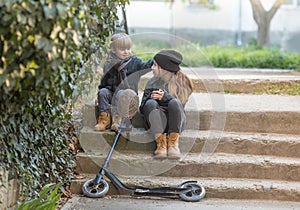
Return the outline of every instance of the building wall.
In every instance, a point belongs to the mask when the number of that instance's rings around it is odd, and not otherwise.
[[[217,44],[247,44],[250,38],[255,38],[256,34],[257,26],[252,17],[252,9],[249,0],[214,0],[218,9],[212,10],[210,9],[188,4],[187,1],[175,0],[173,4],[165,1],[132,1],[126,9],[129,29],[130,33],[151,32],[162,32],[171,33],[177,35],[194,42],[198,42],[204,45]],[[282,6],[275,15],[271,23],[270,35],[271,44],[276,45],[288,50],[299,51],[297,45],[300,41],[299,32],[300,34],[300,7],[294,7]],[[264,7],[268,10],[275,0],[262,0]]]

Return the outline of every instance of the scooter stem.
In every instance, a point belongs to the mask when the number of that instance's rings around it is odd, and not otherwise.
[[[114,139],[113,143],[105,160],[104,163],[99,172],[96,176],[95,180],[94,178],[94,183],[95,185],[99,184],[101,179],[102,179],[104,175],[104,171],[103,168],[108,168],[109,163],[114,150],[121,134],[122,130],[121,129],[117,129],[119,130],[116,133],[116,135]]]

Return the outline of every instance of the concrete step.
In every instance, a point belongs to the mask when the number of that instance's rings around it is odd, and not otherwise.
[[[177,186],[181,183],[188,180],[195,180],[205,187],[206,193],[205,198],[236,199],[270,200],[287,201],[292,201],[299,202],[300,198],[300,182],[282,181],[277,180],[251,179],[222,178],[208,178],[200,177],[202,178],[188,177],[172,177],[150,176],[133,176],[127,177],[116,175],[122,182],[128,186],[144,186],[148,187],[171,186]],[[71,192],[75,194],[81,194],[81,185],[88,179],[94,178],[96,174],[83,174],[84,178],[82,179],[73,179],[71,185]],[[110,187],[108,195],[117,195],[119,194],[115,187],[108,181]]]
[[[300,72],[286,71],[242,71],[229,69],[215,70],[185,68],[184,71],[190,76],[195,86],[195,90],[185,108],[188,120],[187,128],[181,135],[180,146],[183,156],[182,160],[155,160],[152,156],[155,146],[152,136],[142,129],[143,125],[141,115],[137,114],[132,121],[134,127],[129,136],[123,136],[120,140],[110,162],[110,169],[125,183],[129,185],[164,186],[175,186],[187,180],[197,180],[204,185],[207,192],[206,198],[239,199],[256,199],[290,201],[295,201],[299,202],[300,198],[300,106],[300,96],[261,95],[239,94],[222,94],[226,92],[251,93],[267,84],[272,85],[282,85],[300,82]],[[81,185],[88,177],[93,178],[100,168],[111,146],[115,134],[109,131],[97,132],[93,131],[97,114],[94,103],[83,106],[83,128],[80,133],[80,143],[85,152],[77,154],[77,162],[76,173],[88,175],[85,179],[72,179],[71,189],[73,193],[81,193]],[[151,73],[144,76],[142,80],[144,84],[152,75]],[[117,191],[111,186],[109,194],[116,195]]]
[[[114,153],[114,154],[110,163],[111,170],[117,174],[128,176],[145,176],[158,175],[168,177],[208,177],[231,178],[265,179],[292,181],[300,181],[300,158],[288,158],[269,156],[263,156],[251,155],[214,153],[210,154],[206,153],[196,154],[188,154],[178,161],[166,159],[164,160],[157,160],[153,158],[151,153],[145,153],[136,154]],[[104,161],[106,155],[91,155],[82,153],[77,155],[77,164],[76,171],[79,173],[89,173],[96,174]]]
[[[208,131],[185,130],[180,137],[180,142],[179,146],[181,151],[183,154],[190,153],[214,153],[212,152],[221,153],[244,154],[277,156],[286,157],[300,158],[300,135],[275,134],[243,133]],[[97,154],[107,154],[115,137],[115,132],[108,131],[101,132],[95,131],[91,128],[85,127],[81,130],[80,137],[80,143],[85,152]],[[121,137],[117,144],[116,151],[120,152],[129,151],[133,153],[146,151],[151,153],[156,149],[156,144],[154,141],[153,136],[145,132],[144,129],[133,129],[129,134],[129,139],[126,133],[122,133]]]
[[[246,132],[269,133],[296,134],[300,134],[300,96],[259,95],[229,94],[225,94],[213,93],[209,94],[205,93],[193,93],[185,107],[188,122],[187,125],[187,129],[204,130],[215,130],[233,132]],[[96,110],[94,104],[86,104],[83,109],[83,126],[93,128],[96,123]],[[139,113],[133,120],[134,127],[144,127]]]
[[[240,93],[247,94],[260,93],[264,93],[269,89],[267,88],[273,89],[272,88],[284,89],[284,87],[288,87],[294,84],[299,84],[300,80],[300,72],[288,70],[256,69],[220,68],[210,68],[204,67],[202,68],[182,68],[182,71],[189,76],[192,81],[194,85],[194,92],[211,92]],[[147,81],[154,75],[150,72],[142,77],[140,85],[140,89],[143,89]]]

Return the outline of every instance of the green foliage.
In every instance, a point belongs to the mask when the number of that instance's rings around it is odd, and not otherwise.
[[[46,0],[0,0],[0,94],[0,166],[13,172],[22,183],[23,196],[28,197],[36,195],[38,190],[47,183],[59,182],[64,184],[70,182],[75,161],[73,155],[68,152],[67,141],[72,141],[68,133],[70,118],[72,97],[82,89],[83,80],[88,80],[92,78],[91,66],[94,62],[92,55],[97,54],[97,59],[101,56],[107,36],[116,29],[116,6],[126,4],[128,0],[110,1],[87,1],[88,5],[84,0],[58,0],[54,1]]]
[[[258,44],[256,39],[254,38],[250,38],[248,42],[248,45],[255,48],[261,48]]]
[[[196,67],[206,65],[210,65],[215,67],[230,68],[258,68],[281,69],[289,69],[300,70],[300,53],[284,52],[277,48],[262,48],[258,46],[254,39],[250,45],[242,47],[226,46],[214,46],[202,47],[196,44],[188,44],[177,46],[176,50],[180,51],[183,55],[183,66]],[[139,56],[144,60],[148,60],[152,54],[145,54],[145,52],[157,52],[161,49],[166,48],[171,48],[171,45],[167,46],[167,42],[150,43],[144,44],[142,42],[134,43],[134,49],[137,55]]]
[[[33,199],[22,203],[18,206],[18,210],[55,210],[58,206],[58,202],[62,194],[57,192],[60,186],[59,184],[55,185],[56,184],[47,184],[49,185],[45,185],[39,193],[37,197]]]
[[[170,43],[166,42],[162,40],[146,39],[143,37],[132,37],[133,41],[133,46],[132,51],[140,58],[145,61],[150,59],[153,55],[153,53],[157,52],[162,49],[168,49],[171,47]]]
[[[282,51],[276,48],[257,48],[252,46],[240,47],[242,48],[234,47],[225,47],[212,46],[202,49],[214,67],[220,67],[231,68],[235,67],[242,68],[258,68],[281,69],[299,69],[300,65],[299,61],[300,59],[300,54]]]
[[[168,35],[160,34],[156,37],[155,36],[151,37],[146,35],[144,36],[132,36],[133,42],[133,50],[136,55],[143,60],[146,61],[153,57],[153,55],[163,49],[173,49],[177,50],[182,53],[184,58],[183,61],[182,66],[191,66],[196,67],[194,66],[210,65],[208,60],[201,50],[199,46],[191,43],[182,39],[178,39],[177,37],[168,37]]]

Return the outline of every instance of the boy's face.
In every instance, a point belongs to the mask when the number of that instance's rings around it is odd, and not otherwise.
[[[131,54],[131,49],[124,49],[126,48],[122,49],[121,48],[119,49],[112,49],[112,51],[118,58],[123,59],[128,58]]]

